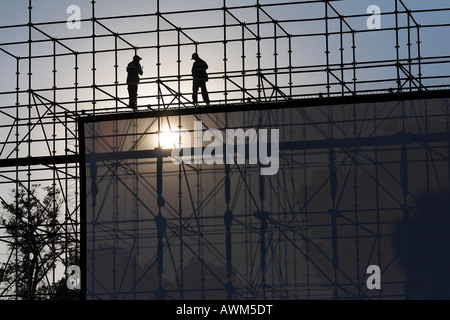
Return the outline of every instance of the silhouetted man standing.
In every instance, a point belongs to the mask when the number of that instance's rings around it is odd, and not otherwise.
[[[194,104],[198,104],[198,91],[201,87],[201,92],[204,102],[209,106],[210,102],[206,85],[207,80],[208,82],[208,76],[206,71],[208,67],[207,63],[199,57],[197,53],[192,53],[192,60],[195,60],[192,67],[193,87],[193,92],[192,97]]]
[[[137,111],[137,98],[138,84],[140,80],[139,75],[143,74],[142,68],[140,64],[141,57],[136,54],[133,58],[133,61],[128,64],[127,69],[128,76],[127,77],[127,81],[129,97],[129,107],[136,111]]]

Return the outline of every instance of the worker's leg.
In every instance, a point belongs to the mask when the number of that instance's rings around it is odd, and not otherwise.
[[[194,80],[193,82],[193,86],[192,91],[193,91],[192,96],[192,100],[194,104],[197,104],[198,102],[198,92],[201,84],[200,83],[198,80]]]
[[[209,107],[210,103],[209,97],[206,85],[206,82],[203,81],[201,85],[201,91],[203,100]]]
[[[129,98],[129,106],[134,109],[138,108],[137,107],[137,85],[130,85],[128,86]]]

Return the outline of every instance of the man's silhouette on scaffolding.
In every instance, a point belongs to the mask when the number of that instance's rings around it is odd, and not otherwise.
[[[208,82],[208,76],[206,71],[208,67],[207,63],[199,57],[197,53],[192,53],[192,60],[195,60],[192,67],[193,87],[193,91],[192,98],[195,105],[197,105],[198,101],[198,91],[201,87],[201,92],[204,102],[209,106],[210,102],[206,85],[207,80]]]
[[[138,84],[140,80],[139,75],[143,75],[143,71],[139,60],[143,59],[136,54],[133,59],[128,65],[126,70],[128,74],[127,77],[127,81],[129,97],[129,107],[136,111],[137,111],[137,98]]]

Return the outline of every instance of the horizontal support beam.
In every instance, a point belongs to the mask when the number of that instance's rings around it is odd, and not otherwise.
[[[450,141],[450,133],[415,134],[404,133],[396,135],[375,137],[331,139],[302,141],[280,142],[280,151],[299,150],[325,149],[336,148],[350,148],[398,145],[420,143],[446,142]],[[81,160],[79,155],[69,155],[67,156],[55,156],[0,159],[0,167],[14,167],[44,165],[48,166],[62,164],[78,164]],[[144,150],[120,152],[115,152],[88,154],[86,158],[87,161],[108,161],[131,159],[144,159],[146,158],[155,159],[159,157],[171,157],[171,149],[154,149],[152,150]],[[191,154],[195,154],[195,148],[191,148]],[[180,155],[184,154],[181,151]]]
[[[99,161],[116,161],[130,159],[148,159],[148,158],[152,159],[170,157],[172,149],[160,149],[156,148],[156,149],[118,152],[93,153],[87,154],[86,157],[86,162]]]
[[[350,148],[375,147],[382,146],[405,145],[442,142],[450,142],[450,133],[415,134],[403,133],[394,135],[373,137],[331,139],[300,141],[284,142],[280,142],[279,147],[280,152],[287,151],[312,150],[322,149],[341,148],[345,149]],[[118,152],[92,153],[86,155],[86,162],[99,161],[115,161],[131,159],[152,159],[160,157],[170,157],[172,149],[153,149],[151,150],[145,150]],[[204,148],[196,154],[196,148],[190,148],[190,155],[203,154]],[[245,157],[248,158],[248,145],[246,145],[246,152]],[[225,157],[226,143],[223,146],[223,153]],[[271,150],[270,142],[266,149]],[[178,155],[183,156],[183,152],[181,150]]]
[[[332,97],[296,99],[290,100],[272,102],[238,103],[213,105],[209,107],[187,108],[173,108],[157,111],[157,110],[141,112],[127,112],[118,114],[114,112],[106,114],[86,115],[80,115],[78,119],[78,123],[89,123],[107,121],[162,117],[204,114],[212,114],[224,112],[267,110],[271,109],[275,110],[279,109],[300,108],[327,106],[348,105],[364,103],[391,102],[406,101],[404,102],[427,99],[446,99],[450,98],[450,90],[423,91],[405,92],[379,94],[365,94]]]
[[[54,156],[34,157],[18,158],[0,159],[0,167],[16,167],[29,166],[44,165],[48,166],[60,164],[78,164],[80,160],[79,155],[69,155],[65,156]]]
[[[300,150],[319,149],[342,148],[349,148],[372,147],[381,146],[404,145],[438,142],[450,142],[450,133],[413,134],[409,133],[400,133],[394,135],[384,136],[353,138],[331,139],[285,142],[280,143],[280,150]]]

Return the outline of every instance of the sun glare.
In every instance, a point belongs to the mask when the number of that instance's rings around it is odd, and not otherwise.
[[[160,147],[163,149],[172,149],[176,147],[178,143],[178,136],[177,132],[173,132],[167,127],[165,127],[161,129],[160,138]]]

